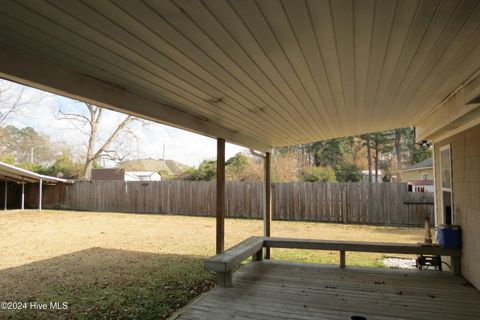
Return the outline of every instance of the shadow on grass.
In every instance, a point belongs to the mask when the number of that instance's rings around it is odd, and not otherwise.
[[[0,319],[8,319],[164,319],[203,292],[214,287],[213,276],[203,270],[204,257],[160,254],[100,248],[88,249],[0,271],[0,301],[19,302],[27,302],[26,310],[0,310]],[[50,302],[59,302],[60,308],[65,301],[68,305],[68,310],[50,310]],[[47,310],[35,310],[30,302],[47,303]]]

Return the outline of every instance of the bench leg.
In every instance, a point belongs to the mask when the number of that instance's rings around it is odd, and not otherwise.
[[[344,269],[346,265],[346,258],[345,251],[340,251],[340,268]]]
[[[261,249],[254,254],[252,256],[252,261],[259,261],[263,260],[263,248]]]
[[[451,261],[452,271],[454,274],[454,275],[459,276],[461,275],[461,257],[451,257]]]
[[[265,250],[265,259],[270,260],[271,258],[271,249],[270,247],[266,247]]]
[[[232,275],[232,271],[227,271],[229,272],[217,272],[217,285],[221,286],[222,287],[231,287],[233,286]]]

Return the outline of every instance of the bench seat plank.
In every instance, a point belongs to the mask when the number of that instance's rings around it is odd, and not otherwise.
[[[254,237],[249,238],[230,248],[223,253],[217,255],[205,261],[205,270],[209,271],[222,272],[226,272],[230,271],[240,264],[242,261],[255,254],[263,248],[264,244],[264,237]]]
[[[437,246],[417,244],[393,243],[374,242],[342,241],[316,240],[298,239],[286,238],[268,237],[270,238],[265,238],[264,243],[266,247],[275,248],[307,249],[318,250],[340,251],[361,252],[390,253],[403,254],[417,254],[436,255],[456,257],[460,257],[462,253],[461,249],[447,249]]]

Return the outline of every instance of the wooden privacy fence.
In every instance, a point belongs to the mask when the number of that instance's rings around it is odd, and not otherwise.
[[[315,221],[391,225],[423,225],[424,218],[428,216],[433,223],[433,193],[409,193],[406,184],[388,183],[302,183],[273,183],[272,188],[272,209],[273,219],[285,220]],[[103,181],[77,182],[72,185],[45,186],[43,197],[44,208],[98,211],[110,211],[207,216],[214,216],[215,194],[215,182],[177,181],[143,182]],[[263,184],[255,182],[226,182],[226,197],[227,217],[250,218],[263,218]],[[27,192],[27,201],[34,207],[37,202],[38,192]]]

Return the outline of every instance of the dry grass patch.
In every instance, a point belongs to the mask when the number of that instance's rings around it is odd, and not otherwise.
[[[37,318],[119,319],[128,318],[156,319],[165,317],[200,293],[212,287],[212,275],[203,271],[203,259],[214,254],[215,242],[215,218],[135,214],[55,211],[27,212],[12,211],[0,214],[0,224],[2,228],[0,235],[0,301],[65,301],[69,303],[69,309],[65,311],[32,311],[0,312],[0,318],[24,319]],[[422,230],[417,228],[404,228],[275,221],[272,226],[272,234],[278,236],[319,239],[403,242],[416,242],[422,240]],[[257,220],[226,219],[226,247],[231,246],[252,235],[262,235],[262,222]],[[338,253],[314,251],[274,249],[273,258],[295,261],[334,263],[338,262]],[[360,265],[381,265],[382,254],[348,254],[346,263]]]

